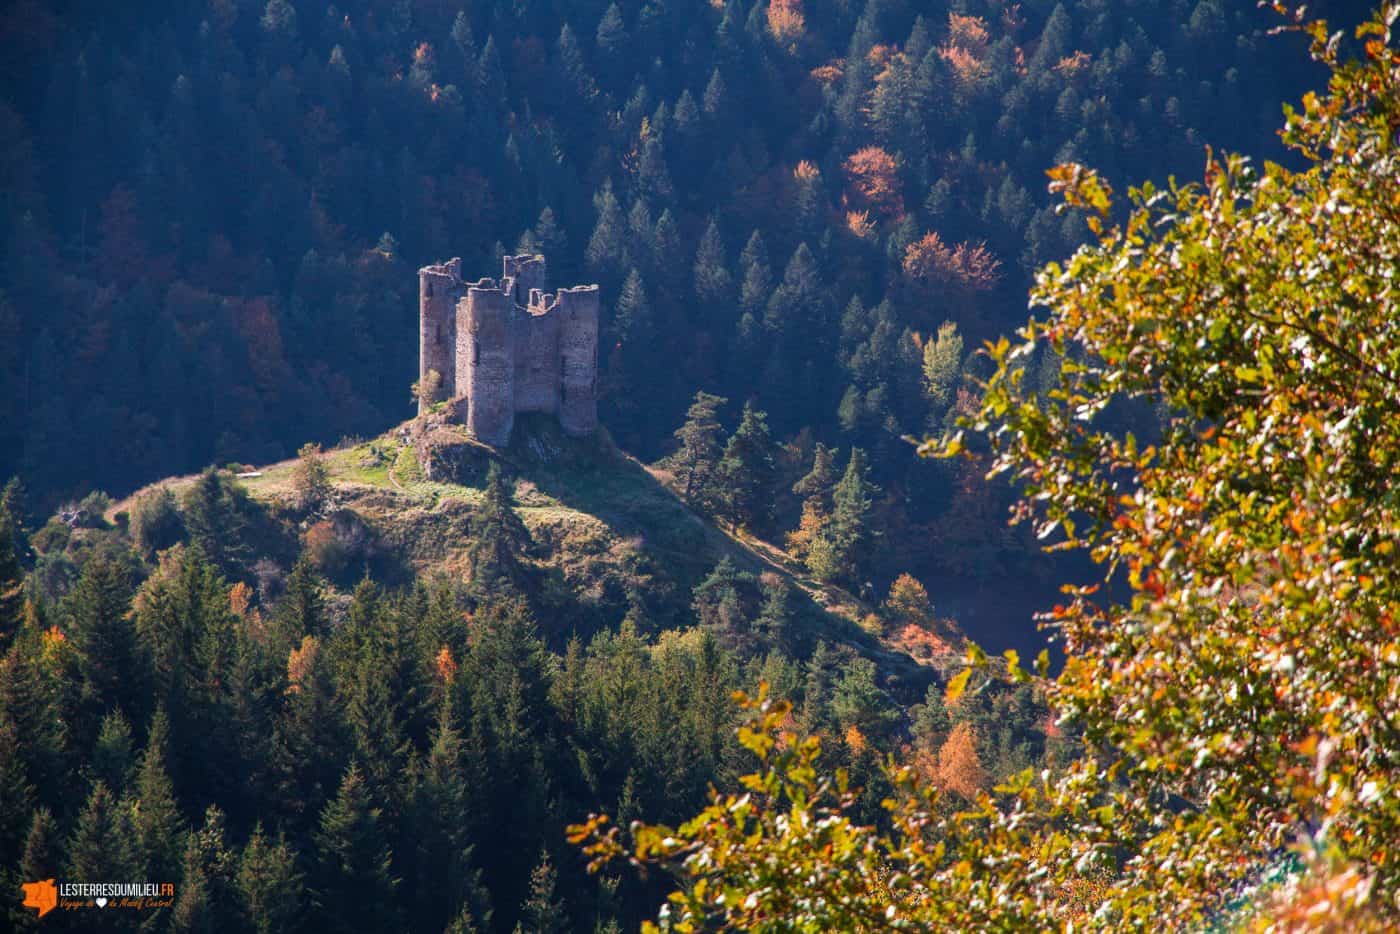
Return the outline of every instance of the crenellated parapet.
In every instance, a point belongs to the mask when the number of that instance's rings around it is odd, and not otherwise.
[[[508,443],[517,412],[542,412],[554,414],[567,434],[579,436],[590,434],[597,428],[597,348],[600,307],[598,286],[590,285],[545,292],[546,264],[543,255],[506,256],[501,280],[462,281],[460,259],[420,270],[420,381],[435,381],[440,390],[433,398],[420,400],[420,413],[440,401],[448,401],[453,414],[476,439],[496,446]]]

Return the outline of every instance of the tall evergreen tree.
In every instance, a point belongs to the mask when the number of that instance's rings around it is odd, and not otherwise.
[[[773,275],[766,245],[760,231],[755,229],[746,244],[740,258],[740,267],[742,271],[742,288],[740,300],[740,306],[743,311],[756,316],[761,315],[769,302],[773,286]]]
[[[712,217],[699,244],[694,265],[694,287],[697,298],[710,309],[707,314],[728,313],[728,306],[734,302],[733,278],[728,268],[725,247],[716,218]]]
[[[88,562],[67,604],[68,631],[78,649],[83,697],[91,722],[86,728],[95,731],[103,711],[113,707],[124,711],[129,719],[142,716],[142,672],[136,645],[136,635],[128,614],[132,591],[125,570],[106,557],[96,557]]]
[[[60,859],[61,845],[57,823],[52,812],[46,806],[34,809],[18,864],[13,871],[0,871],[0,877],[9,883],[8,891],[12,893],[19,891],[19,886],[26,882],[59,878],[61,871]],[[15,930],[40,930],[40,924],[34,912],[21,906],[18,900],[13,900],[8,907],[9,918]]]
[[[95,783],[68,842],[66,876],[76,880],[119,880],[132,878],[133,862],[131,850],[132,835],[126,811],[105,784],[99,781]]]
[[[520,927],[527,934],[561,934],[569,929],[569,919],[563,902],[556,893],[557,874],[547,851],[542,851],[539,862],[531,873],[529,895],[521,909],[522,919]]]
[[[23,593],[22,534],[19,518],[6,504],[0,502],[0,651],[6,650],[19,628],[22,618]]]
[[[520,558],[530,545],[530,533],[511,506],[511,494],[498,464],[493,461],[489,467],[482,501],[472,520],[473,540],[468,552],[472,570],[472,588],[479,597],[506,594],[522,584],[525,570]]]
[[[372,804],[368,788],[358,768],[352,765],[345,773],[336,796],[323,810],[315,837],[317,856],[312,898],[317,910],[318,923],[324,930],[346,934],[367,930],[397,930],[401,923],[396,894],[401,880],[394,875],[388,840],[381,822],[382,810]]]
[[[593,198],[597,220],[587,245],[585,257],[589,269],[608,285],[620,281],[623,269],[622,264],[627,245],[625,240],[627,228],[620,204],[609,183],[605,183]]]
[[[244,920],[255,934],[289,934],[300,929],[303,913],[300,895],[304,876],[297,868],[296,854],[281,835],[274,839],[268,837],[259,823],[254,829],[240,858],[235,881]]]
[[[203,825],[187,837],[183,860],[183,870],[170,920],[171,930],[183,934],[220,931],[230,918],[237,918],[239,899],[233,883],[237,870],[237,857],[227,844],[224,814],[217,806],[210,806],[206,811]]]
[[[853,447],[845,473],[832,493],[833,507],[831,519],[812,544],[808,559],[809,569],[822,580],[858,583],[871,564],[870,550],[877,534],[872,525],[871,512],[874,497],[880,491],[868,478],[869,471],[863,450]]]
[[[710,481],[723,453],[720,441],[722,428],[717,416],[717,410],[728,402],[725,398],[698,390],[687,413],[686,422],[673,433],[679,444],[679,449],[668,459],[686,502],[708,508],[713,505],[714,489]]]
[[[133,792],[133,826],[140,864],[145,871],[145,878],[156,880],[174,880],[179,869],[185,834],[185,825],[180,813],[168,767],[169,751],[169,721],[163,708],[157,708],[148,727],[146,744],[137,768]]]
[[[756,531],[763,530],[771,518],[776,475],[775,446],[768,429],[766,415],[747,402],[739,426],[729,440],[716,470],[721,508],[726,518],[736,526],[746,526]]]

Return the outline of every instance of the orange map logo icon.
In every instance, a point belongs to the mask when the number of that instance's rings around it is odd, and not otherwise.
[[[21,884],[24,895],[23,907],[38,909],[37,917],[41,918],[57,906],[58,898],[57,889],[54,878]]]

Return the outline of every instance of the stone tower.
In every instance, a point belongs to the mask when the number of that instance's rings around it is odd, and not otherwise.
[[[497,446],[509,442],[516,412],[546,412],[556,416],[567,435],[590,435],[597,427],[597,348],[600,307],[598,286],[592,284],[545,293],[546,263],[543,255],[506,256],[501,280],[462,281],[460,259],[420,269],[420,386],[437,385],[434,396],[420,395],[420,414],[445,399],[453,416],[478,440]]]

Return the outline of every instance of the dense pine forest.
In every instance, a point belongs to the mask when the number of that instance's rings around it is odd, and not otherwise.
[[[0,773],[0,890],[43,879],[174,882],[172,906],[103,916],[114,931],[612,931],[661,922],[814,930],[1144,924],[1227,924],[1268,878],[1320,878],[1343,923],[1383,925],[1394,889],[1395,701],[1385,666],[1394,665],[1385,413],[1394,402],[1384,273],[1332,285],[1329,276],[1390,261],[1395,82],[1385,49],[1277,27],[1289,17],[1226,0],[952,0],[543,2],[217,0],[123,6],[14,0],[0,14],[0,481]],[[579,441],[527,420],[508,449],[474,451],[457,476],[431,476],[416,421],[418,267],[454,256],[480,276],[521,252],[546,253],[554,283],[598,282],[603,292],[599,436]],[[0,911],[15,929],[93,930],[84,910],[37,916],[15,896]],[[1357,225],[1312,241],[1287,224],[1310,211]],[[1319,4],[1349,36],[1369,5]],[[1251,318],[1260,293],[1307,315]],[[1045,654],[1031,611],[1047,611],[1059,638]],[[1365,51],[1375,73],[1356,77],[1337,58]],[[1057,590],[1102,564],[1106,586]]]
[[[411,414],[417,267],[459,254],[475,275],[495,274],[502,251],[545,251],[555,282],[599,281],[606,297],[604,423],[623,448],[648,461],[666,454],[697,390],[728,399],[718,416],[731,431],[747,401],[766,413],[775,439],[787,446],[783,493],[765,536],[778,540],[801,525],[803,500],[785,489],[809,470],[816,441],[836,452],[840,471],[856,446],[869,458],[881,535],[860,571],[882,589],[901,572],[952,588],[1043,573],[1026,559],[1034,548],[1002,526],[1005,490],[980,483],[980,471],[919,463],[899,438],[936,432],[975,398],[964,386],[972,350],[1021,322],[1031,270],[1083,240],[1082,221],[1055,213],[1043,172],[1068,159],[1100,167],[1112,181],[1198,176],[1207,143],[1278,156],[1277,113],[1322,74],[1301,66],[1296,37],[1267,38],[1274,14],[1223,1],[1106,3],[729,2],[245,3],[233,1],[113,10],[80,3],[11,3],[3,33],[3,267],[0,290],[0,477],[21,475],[41,511],[99,488],[117,497],[160,477],[233,462],[259,464],[291,456],[304,442],[373,436]]]

